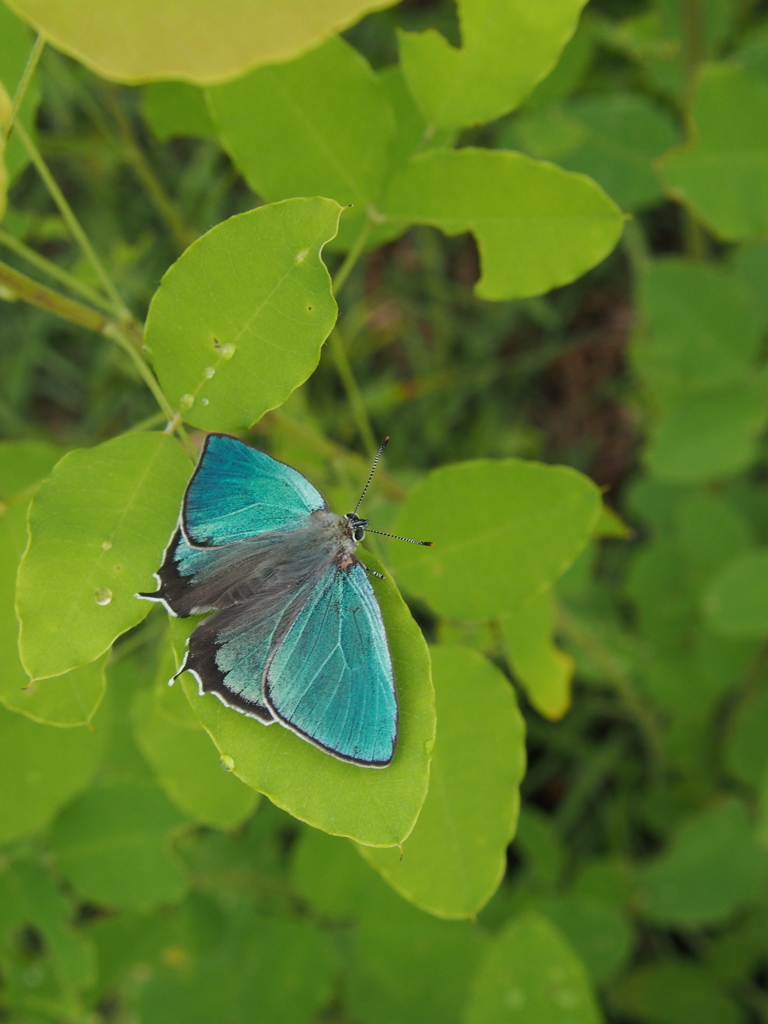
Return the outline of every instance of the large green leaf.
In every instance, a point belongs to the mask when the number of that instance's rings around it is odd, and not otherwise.
[[[0,845],[31,835],[47,826],[58,810],[88,783],[96,769],[102,746],[101,737],[85,726],[65,729],[33,722],[25,716],[0,708],[0,821]]]
[[[142,620],[152,606],[135,598],[137,591],[153,590],[152,577],[177,518],[182,493],[191,467],[178,443],[169,434],[149,433],[121,436],[94,448],[74,451],[64,457],[35,496],[29,516],[30,542],[18,571],[17,608],[21,623],[20,652],[27,673],[34,679],[59,675],[94,660],[111,646],[116,637]]]
[[[654,263],[640,281],[640,300],[649,336],[636,340],[634,354],[636,364],[649,385],[663,402],[680,394],[701,392],[743,381],[749,373],[760,346],[761,328],[756,305],[747,288],[733,276],[712,267],[669,259]]]
[[[556,647],[552,637],[556,615],[555,598],[550,588],[533,596],[517,610],[502,617],[500,623],[506,651],[516,678],[525,691],[530,702],[539,713],[552,720],[561,719],[571,705],[571,685],[574,669],[573,658]]]
[[[18,624],[14,604],[17,567],[27,543],[27,515],[32,495],[38,482],[49,473],[62,454],[60,449],[42,442],[19,441],[0,443],[0,477],[2,489],[0,496],[0,648],[3,660],[3,670],[0,674],[0,701],[11,710],[21,712],[36,721],[65,726],[82,725],[91,719],[103,695],[105,687],[104,666],[106,657],[51,680],[41,680],[31,683],[20,661],[18,649]]]
[[[662,195],[661,180],[652,162],[679,140],[679,134],[671,118],[662,107],[641,94],[612,92],[578,99],[563,106],[532,111],[514,124],[513,131],[525,150],[535,157],[553,160],[566,170],[588,174],[625,210],[633,210],[656,202]]]
[[[293,199],[259,208],[223,221],[191,245],[165,275],[149,307],[145,342],[166,395],[188,422],[208,430],[232,430],[249,426],[267,411],[281,404],[316,368],[322,344],[335,324],[337,310],[328,273],[320,257],[324,244],[336,234],[341,207],[332,199]]]
[[[593,181],[516,152],[467,148],[457,150],[435,149],[414,157],[392,176],[382,201],[383,212],[394,224],[427,223],[437,227],[450,236],[470,231],[475,235],[480,251],[482,273],[475,290],[480,298],[498,300],[537,295],[576,279],[608,255],[621,235],[624,220],[619,209]]]
[[[436,127],[460,127],[497,118],[515,107],[554,66],[563,48],[573,33],[585,0],[550,0],[546,3],[533,5],[527,0],[458,0],[462,34],[462,49],[456,49],[434,30],[418,34],[404,32],[400,37],[401,62],[409,85],[427,120]]]
[[[514,832],[519,805],[518,787],[525,767],[524,725],[509,682],[486,658],[469,648],[452,645],[432,647],[431,651],[439,727],[432,761],[428,794],[415,828],[400,850],[360,848],[367,860],[379,870],[391,886],[416,905],[442,918],[473,917],[497,889],[506,869],[506,849]]]
[[[555,927],[539,914],[530,912],[519,915],[509,922],[490,947],[474,981],[473,992],[465,1017],[466,1024],[599,1024],[603,1019],[592,991],[584,966]]]
[[[37,929],[42,939],[56,987],[66,1006],[64,1014],[75,1016],[79,991],[93,984],[95,975],[94,952],[90,940],[71,924],[75,909],[62,893],[51,875],[35,860],[19,857],[10,863],[7,859],[0,869],[0,938],[4,954],[13,940],[30,927]],[[35,995],[39,996],[40,980],[34,974],[24,979],[32,1008]],[[3,996],[7,998],[14,985],[6,975]],[[40,972],[39,962],[33,970]],[[7,962],[3,963],[5,975]],[[24,966],[29,970],[29,962]]]
[[[157,688],[153,692],[144,690],[138,693],[133,707],[134,733],[138,744],[170,800],[186,815],[199,822],[220,828],[234,828],[251,815],[258,801],[258,795],[225,769],[213,744],[190,709],[181,687],[166,685],[176,669],[170,644],[167,659],[163,659]]]
[[[348,970],[347,991],[351,1018],[363,1024],[422,1024],[427,1021],[438,1021],[442,1024],[460,1024],[470,982],[483,951],[485,935],[469,922],[440,920],[413,907],[389,889],[374,873],[368,871],[360,890],[360,900],[356,909],[357,925],[351,937],[351,962]]]
[[[397,846],[410,834],[426,796],[435,730],[434,694],[431,681],[428,650],[420,630],[391,580],[376,581],[375,588],[386,626],[396,680],[400,712],[400,729],[397,750],[392,764],[383,769],[373,769],[339,761],[277,724],[266,726],[223,705],[213,694],[199,696],[197,683],[189,674],[182,677],[188,698],[204,727],[211,735],[225,763],[242,780],[294,816],[324,831],[350,837],[367,846]],[[171,625],[178,638],[193,625],[173,619]],[[365,562],[378,569],[378,562],[366,553]]]
[[[704,70],[698,86],[693,114],[697,134],[688,145],[667,155],[661,162],[661,170],[670,194],[682,200],[722,239],[732,241],[757,235],[768,230],[768,82],[737,65],[714,64]]]
[[[182,898],[186,889],[186,876],[169,848],[171,830],[185,820],[152,782],[126,780],[102,782],[81,794],[59,816],[52,831],[51,846],[62,871],[81,897],[97,903],[120,908],[140,910]]]
[[[736,473],[748,466],[757,456],[757,440],[768,418],[765,377],[755,374],[746,381],[705,392],[681,397],[668,407],[653,428],[644,455],[649,471],[660,480],[690,484]]]
[[[64,6],[56,0],[9,0],[9,6],[45,36],[51,44],[77,59],[103,77],[129,83],[160,79],[179,79],[202,84],[233,78],[258,65],[290,59],[320,43],[324,38],[353,24],[365,13],[391,5],[392,0],[280,0],[279,4],[264,0],[198,0],[192,6],[184,0],[124,0],[118,5],[102,3],[98,0],[72,0]]]
[[[725,564],[712,582],[704,600],[704,608],[712,628],[727,636],[740,637],[764,637],[768,635],[768,549],[754,549],[740,554]]]
[[[768,854],[756,846],[746,808],[742,802],[734,799],[703,811],[682,823],[669,848],[640,873],[638,895],[641,907],[647,915],[666,924],[695,927],[721,922],[762,893],[768,876]]]
[[[162,141],[181,136],[209,138],[215,135],[215,127],[208,109],[204,91],[193,85],[182,82],[164,81],[151,83],[142,90],[141,111],[157,138]]]
[[[314,922],[276,914],[257,913],[241,894],[225,916],[213,906],[191,902],[181,909],[189,919],[186,928],[177,928],[181,933],[169,949],[161,949],[140,990],[137,1010],[142,1024],[256,1024],[313,1024],[333,995],[334,948]]]
[[[623,1019],[640,1020],[649,1024],[687,1024],[694,1021],[698,1024],[743,1024],[744,1016],[741,1007],[724,989],[721,979],[717,978],[709,965],[691,959],[669,958],[646,963],[624,976],[609,991],[609,1005]]]
[[[396,534],[434,541],[432,548],[392,544],[390,555],[402,583],[413,593],[424,596],[439,613],[457,619],[482,619],[504,615],[547,587],[570,565],[589,540],[601,509],[600,490],[587,478],[573,469],[514,459],[469,461],[439,468],[417,483],[400,507],[392,528]]]
[[[225,146],[252,189],[270,202],[305,195],[323,195],[352,208],[341,218],[342,239],[353,240],[369,217],[373,218],[388,164],[388,150],[395,133],[395,118],[382,82],[361,54],[338,36],[293,62],[261,68],[242,78],[207,90]]]

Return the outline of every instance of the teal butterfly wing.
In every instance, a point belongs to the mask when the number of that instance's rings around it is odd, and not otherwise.
[[[209,433],[196,469],[184,495],[181,527],[186,538],[193,547],[218,546],[249,539],[264,533],[298,528],[312,511],[328,509],[324,498],[310,482],[294,469],[228,435]]]
[[[173,616],[212,612],[191,635],[182,670],[195,674],[202,692],[212,692],[227,705],[269,724],[277,721],[338,758],[360,764],[383,767],[391,761],[397,738],[398,716],[394,677],[385,631],[373,589],[360,562],[350,554],[349,528],[344,518],[330,513],[322,496],[299,472],[227,435],[210,434],[184,497],[180,519],[157,575],[158,591],[139,596],[163,602]]]
[[[264,680],[263,701],[283,724],[338,758],[363,765],[384,767],[391,762],[397,740],[398,712],[393,669],[382,617],[374,592],[363,566],[356,560],[347,569],[334,565],[317,581],[271,657]]]

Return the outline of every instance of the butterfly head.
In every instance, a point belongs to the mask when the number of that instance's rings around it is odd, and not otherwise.
[[[358,543],[364,539],[365,534],[365,530],[369,523],[369,520],[360,518],[355,512],[348,512],[342,517],[346,522],[348,532],[351,539]]]

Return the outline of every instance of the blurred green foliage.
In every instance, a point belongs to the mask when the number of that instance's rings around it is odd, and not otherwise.
[[[768,454],[764,437],[768,414],[768,13],[758,0],[490,0],[380,5],[318,0],[311,22],[288,0],[262,32],[266,4],[175,5],[162,25],[150,0],[137,0],[128,35],[114,5],[72,0],[65,20],[52,0],[7,0],[0,8],[0,340],[0,1016],[13,1024],[283,1024],[597,1024],[753,1024],[768,1020]],[[377,588],[395,660],[403,726],[396,761],[380,773],[337,761],[279,727],[268,729],[201,695],[191,678],[167,688],[192,625],[132,596],[151,586],[204,430],[229,430],[298,468],[341,510],[355,502],[380,435],[394,438],[364,506],[376,528],[435,540],[431,550],[370,537],[364,559],[387,574]]]

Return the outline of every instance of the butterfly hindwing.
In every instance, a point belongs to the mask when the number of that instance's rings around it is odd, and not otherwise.
[[[196,469],[185,493],[182,514],[182,528],[188,541],[195,547],[218,546],[252,538],[262,533],[290,529],[301,524],[311,512],[327,507],[321,494],[296,470],[228,435],[209,434]]]
[[[269,661],[264,682],[264,702],[285,725],[341,759],[367,765],[384,767],[391,762],[397,737],[398,717],[392,664],[380,610],[370,582],[360,562],[344,570],[334,565],[318,579]]]

